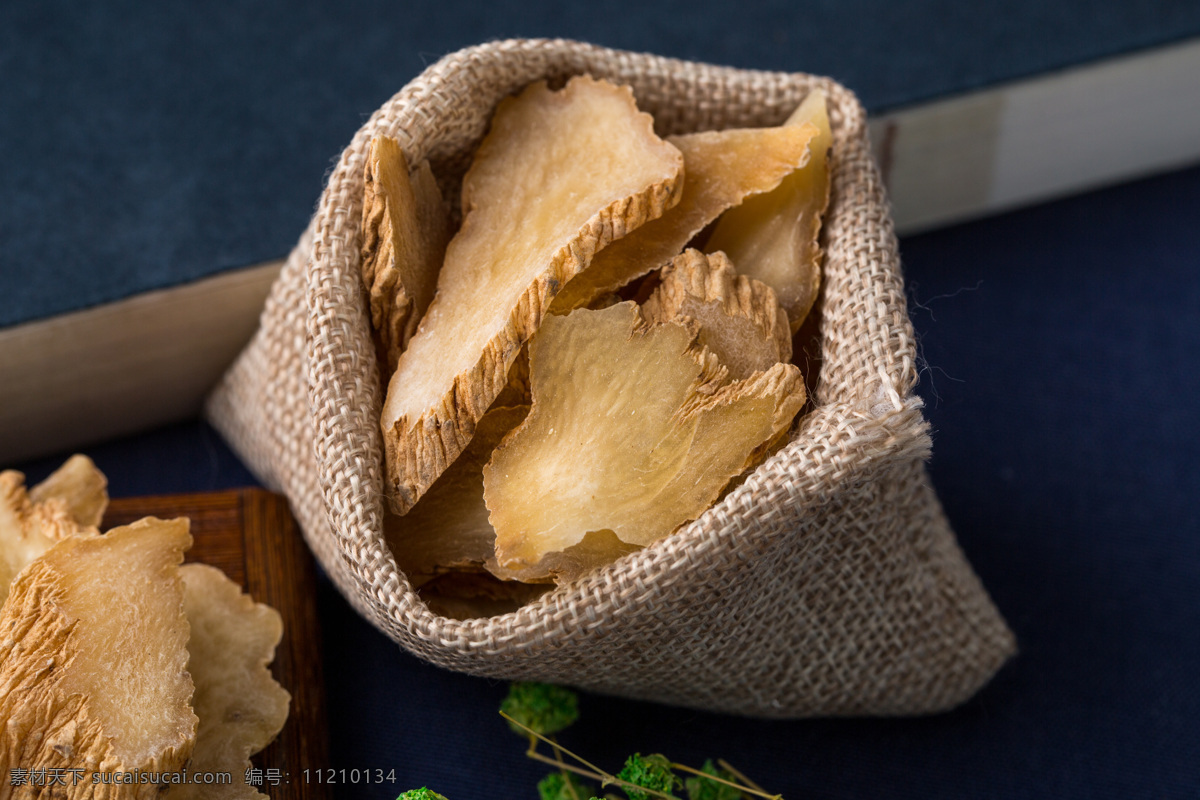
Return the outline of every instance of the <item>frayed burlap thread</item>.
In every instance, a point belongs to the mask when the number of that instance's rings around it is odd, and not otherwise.
[[[471,47],[439,60],[374,114],[354,138],[332,172],[316,215],[283,270],[263,313],[261,330],[209,398],[208,416],[264,482],[288,495],[308,543],[341,592],[371,623],[412,653],[447,668],[497,678],[559,682],[608,693],[740,714],[777,717],[928,713],[952,707],[975,693],[1014,651],[1014,639],[957,545],[923,468],[931,447],[915,388],[915,350],[885,193],[868,147],[864,112],[852,94],[827,78],[736,70],[555,40],[516,40]],[[372,136],[396,136],[411,164],[428,157],[446,193],[454,193],[498,101],[538,78],[557,83],[582,72],[632,86],[640,107],[654,114],[659,134],[779,124],[811,89],[820,87],[828,97],[834,134],[833,194],[826,227],[825,283],[818,305],[821,367],[812,407],[788,444],[706,514],[670,537],[504,616],[456,622],[430,612],[397,568],[382,534],[381,388],[358,271],[364,159]]]

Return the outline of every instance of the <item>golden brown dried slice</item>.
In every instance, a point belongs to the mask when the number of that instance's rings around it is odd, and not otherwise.
[[[42,554],[52,546],[55,540],[46,531],[56,524],[76,525],[72,519],[55,518],[45,506],[32,504],[24,485],[24,474],[14,471],[0,472],[0,603],[6,598],[12,581],[25,565]]]
[[[727,483],[749,465],[760,446],[788,426],[803,402],[803,383],[795,366],[781,363],[746,380],[725,384],[725,373],[710,352],[694,349],[691,332],[676,324],[645,325],[634,303],[622,303],[600,311],[579,309],[566,316],[548,318],[530,346],[533,405],[528,418],[503,441],[484,470],[485,498],[496,533],[496,558],[502,569],[521,570],[539,565],[547,554],[560,552],[582,541],[588,532],[609,530],[626,544],[647,545],[701,514],[718,496]]]
[[[0,618],[0,761],[9,761],[2,766],[41,769],[52,767],[83,770],[76,797],[97,789],[91,783],[117,771],[179,771],[186,763],[194,747],[197,719],[190,706],[194,686],[186,668],[189,627],[183,611],[183,588],[178,566],[191,541],[187,521],[146,519],[100,536],[65,538],[28,566],[14,582]],[[156,797],[160,787],[148,783],[104,787],[108,797]]]
[[[533,583],[540,583],[552,580],[556,583],[572,581],[592,570],[615,561],[623,556],[641,549],[640,545],[629,544],[620,540],[611,530],[589,531],[581,541],[559,552],[548,553],[536,564],[531,566],[517,565],[510,569],[502,568],[495,557],[491,558],[486,566],[493,575],[506,581],[521,581]]]
[[[432,299],[450,231],[449,219],[428,161],[422,161],[411,173],[398,142],[390,137],[378,137],[372,140],[365,170],[362,251],[362,276],[368,292],[372,324],[378,335],[389,372],[394,369],[400,354],[407,345]]]
[[[726,212],[719,221],[705,248],[707,252],[723,251],[728,255],[740,273],[757,279],[771,286],[788,313],[793,332],[798,329],[814,303],[820,284],[820,264],[822,255],[818,241],[823,215],[828,205],[830,188],[829,157],[832,137],[824,94],[814,89],[786,122],[790,126],[815,126],[818,132],[811,144],[812,156],[804,167],[787,177],[774,191],[748,199],[741,205]]]
[[[529,407],[491,408],[479,422],[475,436],[461,455],[440,477],[408,514],[401,517],[385,513],[384,534],[400,568],[416,588],[447,571],[466,569],[478,571],[493,554],[495,534],[488,519],[488,511],[483,498],[483,468],[504,436],[523,420]]]
[[[663,212],[677,200],[683,166],[680,152],[653,134],[651,117],[638,111],[630,89],[579,76],[555,93],[541,82],[502,102],[462,184],[463,226],[448,246],[435,297],[391,378],[382,417],[389,493],[396,513],[406,513],[467,445],[478,421],[507,382],[509,369],[521,348],[539,327],[547,306],[562,286],[588,265],[596,251]]]
[[[660,285],[642,306],[643,317],[650,323],[694,321],[698,325],[697,344],[710,350],[728,370],[731,378],[742,379],[791,358],[791,336],[786,313],[780,306],[773,289],[763,283],[737,274],[723,252],[709,255],[690,249],[673,260],[671,266],[663,271]]]
[[[530,392],[528,358],[527,347],[522,347],[509,370],[507,383],[493,402],[492,409],[504,407],[529,406],[530,402]]]
[[[44,480],[30,490],[29,495],[33,503],[50,504],[61,503],[68,515],[83,527],[98,527],[108,504],[107,479],[90,458],[80,453],[70,457],[63,465]]]
[[[743,202],[747,197],[774,189],[784,177],[807,162],[809,141],[817,134],[816,128],[800,126],[759,129],[737,129],[672,137],[668,140],[683,153],[686,177],[682,196],[678,204],[658,220],[651,222],[597,254],[591,266],[566,286],[551,305],[551,313],[562,314],[572,309],[588,306],[596,299],[665,264],[681,252],[688,242],[724,211]]]
[[[250,800],[266,796],[244,782],[244,775],[251,766],[250,756],[262,750],[276,737],[287,719],[290,696],[273,678],[268,668],[283,631],[279,614],[267,605],[256,603],[218,569],[204,564],[187,564],[179,570],[184,582],[184,607],[190,627],[188,670],[196,687],[192,705],[199,720],[195,747],[189,767],[190,772],[230,772],[233,783],[218,785],[176,784],[165,795],[170,800],[190,798]]]
[[[95,477],[103,478],[86,457],[76,456],[30,492],[26,491],[24,474],[14,471],[0,472],[0,604],[7,597],[11,582],[27,564],[47,551],[56,542],[74,535],[98,535],[96,526],[82,524],[74,515],[90,520],[95,517],[94,506],[103,498],[101,513],[108,500],[102,484],[97,492]]]

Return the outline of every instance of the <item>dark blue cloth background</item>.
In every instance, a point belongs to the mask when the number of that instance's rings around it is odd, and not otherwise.
[[[919,719],[762,722],[584,695],[581,721],[563,743],[613,770],[630,751],[661,751],[686,764],[721,755],[767,787],[794,800],[846,798],[1037,798],[1117,800],[1200,796],[1200,462],[1200,171],[1193,169],[904,240],[901,253],[925,362],[921,390],[934,431],[932,475],[965,551],[1020,639],[1021,653],[977,697],[955,712]],[[522,756],[523,744],[495,714],[504,685],[441,671],[403,653],[359,618],[326,582],[320,596],[335,768],[395,768],[396,785],[339,787],[337,798],[393,798],[403,789],[427,784],[455,800],[532,797],[542,769]],[[220,488],[246,483],[251,478],[209,428],[194,422],[93,449],[116,495]],[[33,480],[50,471],[58,457],[25,465]]]
[[[378,0],[259,0],[255,2],[153,3],[142,0],[8,0],[0,5],[0,234],[0,327],[75,310],[287,255],[314,209],[326,170],[367,116],[430,63],[448,52],[493,38],[566,36],[610,46],[744,67],[829,74],[858,92],[871,112],[1200,35],[1200,3],[1192,1],[1020,0],[986,4],[946,0],[813,0],[804,3],[781,0],[557,3],[525,0],[419,3]]]

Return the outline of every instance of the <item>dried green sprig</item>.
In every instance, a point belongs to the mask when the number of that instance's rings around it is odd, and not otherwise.
[[[669,796],[675,789],[682,788],[683,782],[672,772],[672,762],[660,753],[642,757],[640,752],[628,757],[622,770],[617,774],[617,778],[629,784]],[[631,800],[649,800],[650,794],[635,788],[625,787],[625,791]]]
[[[511,684],[509,693],[501,704],[501,711],[525,728],[548,737],[570,726],[578,717],[578,699],[575,693],[563,687],[542,683],[516,682]],[[519,735],[528,736],[527,731],[510,723],[510,728]]]
[[[743,796],[742,792],[731,784],[736,782],[736,776],[730,771],[718,767],[708,758],[701,769],[703,774],[687,778],[685,784],[689,800],[742,800]],[[714,780],[707,776],[718,778],[725,782]]]
[[[667,800],[680,800],[671,792],[685,785],[674,772],[678,771],[694,776],[687,781],[689,800],[741,800],[747,797],[782,800],[782,796],[768,793],[724,760],[718,760],[719,768],[707,760],[701,771],[672,761],[659,754],[644,757],[639,754],[630,757],[619,775],[613,775],[571,751],[510,711],[515,711],[535,724],[558,731],[572,724],[578,717],[577,699],[572,691],[544,684],[514,684],[499,713],[514,731],[528,738],[529,744],[526,754],[529,758],[556,767],[555,782],[549,783],[550,777],[539,783],[539,792],[552,792],[560,786],[565,794],[548,796],[554,800],[583,800],[583,796],[572,797],[571,793],[587,785],[567,775],[587,777],[599,781],[602,787],[617,786],[632,800],[647,800],[651,797]],[[552,757],[538,751],[539,742],[549,745],[553,753]],[[621,800],[606,793],[607,800]]]
[[[549,774],[537,784],[540,800],[588,800],[596,796],[596,790],[594,786],[567,772],[560,771]]]
[[[598,800],[594,787],[576,776],[598,780],[603,787],[616,786],[631,800],[648,800],[652,797],[667,800],[679,800],[672,792],[685,786],[689,800],[742,800],[748,796],[776,800],[782,800],[781,796],[768,793],[725,761],[720,760],[717,766],[707,759],[701,770],[672,762],[661,754],[631,756],[617,776],[607,772],[564,747],[534,725],[552,733],[571,725],[578,717],[577,697],[568,690],[544,684],[514,684],[500,711],[512,729],[530,740],[526,756],[555,767],[557,771],[548,775],[537,784],[540,800]],[[443,796],[426,788],[404,792],[396,800],[447,800]],[[537,750],[539,741],[549,745],[554,756],[547,756]],[[676,770],[692,775],[684,783],[676,774]],[[605,794],[605,800],[620,800],[610,794]],[[574,763],[565,762],[564,756],[570,758]]]
[[[400,795],[396,800],[447,800],[445,797],[424,787],[407,791]]]

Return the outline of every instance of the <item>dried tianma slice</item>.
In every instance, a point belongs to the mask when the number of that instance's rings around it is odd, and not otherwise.
[[[244,782],[244,776],[251,765],[250,756],[266,747],[278,734],[287,719],[290,696],[271,676],[268,667],[283,632],[279,613],[264,604],[256,603],[218,569],[204,564],[188,564],[179,569],[184,583],[184,606],[190,627],[188,670],[196,687],[192,705],[199,720],[195,749],[188,769],[192,772],[229,772],[233,783],[220,785],[176,784],[166,794],[167,799],[249,800],[266,796]]]
[[[488,561],[487,568],[494,575],[507,581],[515,580],[533,583],[553,581],[559,583],[571,581],[596,568],[610,563],[625,555],[640,550],[641,546],[623,542],[610,530],[589,531],[581,541],[561,551],[548,553],[537,563],[531,566],[515,564],[510,568],[501,567],[495,556]]]
[[[68,516],[83,527],[98,527],[108,504],[107,479],[87,455],[76,454],[69,458],[62,466],[29,491],[30,499],[35,503],[51,506],[59,503]]]
[[[372,141],[365,169],[363,217],[362,276],[368,292],[372,324],[378,335],[388,371],[392,370],[432,299],[449,235],[449,219],[428,161],[422,161],[411,174],[399,144],[390,137],[378,137]]]
[[[635,304],[623,303],[598,311],[579,309],[566,316],[548,318],[530,346],[533,404],[529,416],[499,447],[484,470],[485,498],[496,533],[496,558],[502,569],[520,570],[540,564],[546,554],[560,552],[582,541],[590,531],[609,531],[626,544],[647,545],[704,512],[730,480],[752,463],[759,447],[789,426],[805,397],[798,368],[782,363],[739,382],[725,383],[725,371],[708,351],[694,349],[692,332],[674,323],[646,326]]]
[[[528,354],[527,347],[522,347],[516,359],[510,368],[506,385],[497,396],[493,403],[492,409],[507,407],[528,406],[530,402],[530,395]]]
[[[662,213],[677,200],[683,166],[680,152],[653,134],[651,117],[637,111],[630,89],[579,76],[555,93],[541,82],[502,102],[462,184],[463,226],[448,245],[436,295],[391,378],[382,417],[389,494],[396,513],[406,513],[470,441],[478,421],[507,382],[509,369],[521,348],[540,326],[545,310],[560,288],[589,264],[597,250]]]
[[[194,686],[187,670],[189,627],[183,610],[183,586],[177,567],[191,542],[187,520],[146,519],[100,536],[67,537],[29,565],[14,582],[0,618],[0,768],[44,769],[53,767],[84,770],[78,786],[63,788],[63,797],[153,798],[161,788],[151,783],[108,786],[98,792],[92,780],[114,772],[174,772],[183,769],[194,747],[197,719],[190,706]]]
[[[763,283],[737,274],[725,255],[719,252],[708,256],[690,249],[674,259],[670,267],[664,270],[659,286],[642,306],[643,316],[649,323],[694,321],[698,327],[696,343],[712,351],[728,370],[731,378],[740,379],[791,359],[791,336],[786,312],[781,308],[773,290]]]
[[[108,502],[105,477],[86,456],[75,455],[45,480],[27,492],[24,483],[24,475],[15,471],[0,472],[0,604],[6,598],[12,581],[25,565],[45,552],[56,542],[73,535],[98,535],[96,526]]]
[[[590,306],[594,300],[665,264],[681,252],[688,242],[726,210],[743,202],[747,197],[774,189],[788,175],[807,162],[809,142],[817,133],[816,128],[800,126],[757,129],[736,129],[671,137],[669,141],[683,153],[686,176],[682,196],[678,204],[660,219],[649,223],[598,254],[590,268],[567,285],[551,305],[551,313],[562,314],[574,308]]]
[[[408,514],[401,517],[385,513],[384,534],[399,567],[417,588],[440,574],[464,569],[479,571],[493,554],[495,533],[488,519],[488,511],[483,498],[483,468],[504,436],[521,422],[528,412],[528,406],[490,409],[479,422],[475,436],[461,455],[440,477]]]
[[[814,89],[785,124],[798,127],[815,126],[818,132],[811,144],[812,156],[804,167],[786,178],[779,187],[770,193],[747,199],[741,206],[731,209],[722,216],[705,248],[709,252],[724,251],[741,273],[771,285],[788,314],[793,331],[798,329],[814,303],[819,288],[821,252],[818,241],[823,215],[828,204],[830,191],[829,156],[832,136],[823,93]]]

